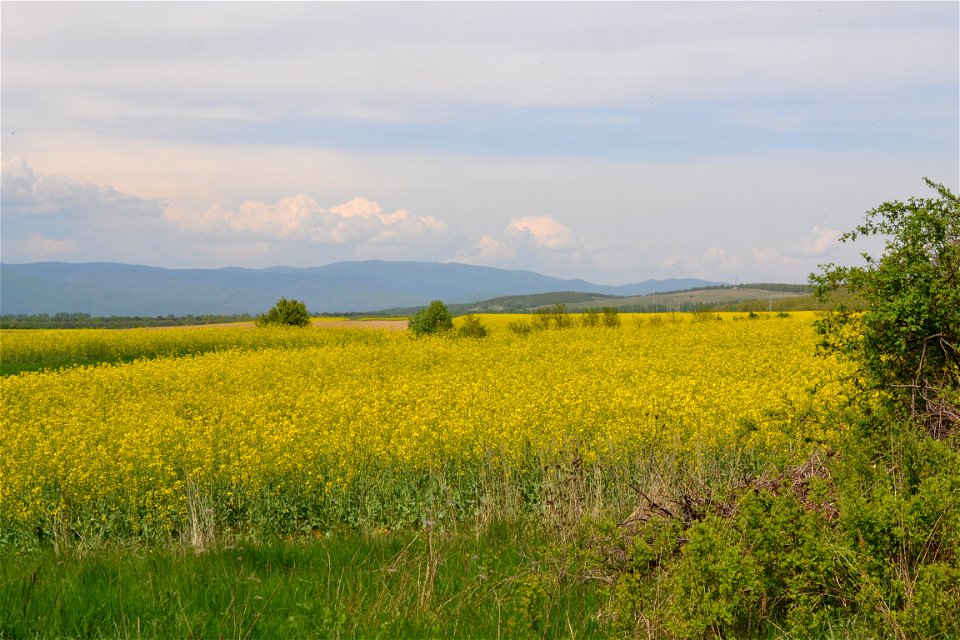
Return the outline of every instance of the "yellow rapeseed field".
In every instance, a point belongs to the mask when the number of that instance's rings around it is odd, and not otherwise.
[[[504,329],[509,318],[482,317],[494,329],[489,339],[415,338],[400,333],[306,329],[298,333],[227,329],[151,332],[98,332],[95,338],[104,344],[141,339],[140,351],[154,359],[21,374],[3,378],[0,423],[0,529],[13,536],[97,530],[103,535],[164,536],[183,530],[205,508],[217,522],[241,522],[259,513],[294,522],[364,521],[357,507],[343,507],[361,487],[378,487],[379,495],[400,495],[418,488],[381,486],[398,478],[482,478],[482,468],[529,469],[575,457],[587,465],[625,464],[652,451],[696,454],[727,446],[805,452],[810,442],[833,437],[790,418],[813,403],[833,403],[842,393],[835,362],[815,357],[811,314],[790,317],[694,322],[682,315],[623,319],[621,328],[577,328],[518,336]],[[16,348],[82,349],[80,333],[49,331],[17,337]],[[150,334],[162,341],[180,340],[166,351],[147,344]],[[458,495],[479,495],[483,489],[458,487]]]

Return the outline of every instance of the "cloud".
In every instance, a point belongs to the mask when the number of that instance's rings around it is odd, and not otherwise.
[[[244,3],[212,11],[202,5],[134,3],[107,9],[87,3],[47,6],[43,3],[12,3],[4,13],[4,85],[31,95],[50,92],[72,102],[97,93],[127,114],[130,103],[189,116],[199,107],[214,111],[226,103],[245,103],[253,113],[271,115],[319,104],[354,117],[400,119],[431,105],[471,102],[536,105],[618,104],[650,95],[670,99],[691,95],[711,97],[764,94],[806,97],[818,91],[852,95],[925,86],[943,77],[956,77],[955,30],[957,11],[953,3],[804,3],[772,5],[745,3],[616,3],[508,4],[441,3],[385,5],[373,12],[361,3],[294,3],[279,6]],[[37,73],[52,64],[66,71],[60,74]],[[157,100],[157,95],[182,97],[176,100]]]
[[[110,186],[76,182],[63,176],[37,173],[24,158],[15,157],[0,166],[0,205],[3,211],[2,224],[2,252],[5,261],[26,262],[53,258],[86,261],[116,260],[141,262],[148,256],[168,250],[174,228],[163,217],[165,200],[144,198],[119,191]]]
[[[569,276],[572,270],[580,268],[584,247],[574,239],[570,228],[548,215],[530,215],[511,219],[500,237],[485,233],[469,249],[461,251],[454,260],[460,262],[505,268],[530,269],[548,273],[564,273]]]
[[[572,246],[572,241],[570,229],[546,214],[545,216],[525,216],[521,218],[514,218],[507,228],[508,233],[519,235],[529,234],[534,240],[537,246],[548,249],[564,249]]]
[[[678,274],[683,264],[710,278],[801,279],[829,251],[835,229],[852,229],[865,209],[916,194],[922,174],[957,186],[957,3],[387,3],[316,3],[207,5],[134,3],[3,4],[3,155],[30,157],[38,176],[26,165],[4,168],[3,259],[54,254],[76,259],[152,261],[167,267],[305,265],[357,258],[467,260],[619,283]],[[852,246],[828,254],[834,261]]]
[[[307,194],[282,197],[272,202],[248,199],[233,207],[214,204],[200,214],[181,204],[170,206],[165,200],[144,198],[107,186],[77,182],[62,176],[37,173],[26,160],[16,157],[2,165],[2,247],[4,261],[29,262],[54,258],[73,261],[113,261],[164,266],[267,266],[277,264],[309,266],[359,258],[445,260],[455,253],[455,244],[467,245],[438,217],[416,215],[405,207],[386,212],[377,201],[357,197],[327,209]]]
[[[841,231],[818,225],[813,226],[813,237],[802,238],[796,247],[791,251],[791,255],[798,257],[811,258],[816,258],[825,256],[833,249],[837,247],[839,238],[842,234]]]
[[[210,230],[221,233],[226,231],[242,234],[279,239],[298,238],[306,237],[310,228],[321,215],[323,211],[315,200],[305,195],[291,197],[285,197],[273,204],[252,200],[243,201],[235,210],[228,209],[219,204],[214,204],[201,216],[194,220],[184,217],[178,217],[178,221],[184,226],[198,230]]]
[[[24,251],[37,258],[42,259],[60,258],[67,257],[76,249],[77,243],[72,240],[59,240],[47,238],[36,232],[26,240],[23,244]]]
[[[655,272],[661,277],[699,277],[713,280],[720,279],[728,274],[733,275],[744,269],[752,262],[751,257],[737,251],[714,246],[703,250],[687,250],[680,253],[674,253],[668,254],[658,259],[654,267]]]
[[[516,248],[510,243],[498,240],[488,234],[484,234],[475,244],[471,255],[463,257],[466,259],[476,263],[485,264],[492,264],[501,263],[512,260],[516,255]]]
[[[51,216],[90,217],[99,220],[115,217],[132,218],[155,217],[164,209],[165,201],[157,199],[148,199],[117,191],[111,186],[102,186],[75,182],[63,176],[36,174],[24,158],[15,157],[0,166],[0,199],[2,203],[4,216]]]
[[[176,219],[184,228],[221,235],[236,235],[262,239],[288,240],[325,245],[441,245],[447,241],[448,226],[434,216],[415,216],[407,208],[385,213],[378,202],[359,197],[327,209],[322,207],[314,198],[301,194],[296,196],[283,197],[274,203],[252,200],[243,201],[236,209],[228,209],[218,204],[211,207],[201,216],[192,218],[179,212]]]

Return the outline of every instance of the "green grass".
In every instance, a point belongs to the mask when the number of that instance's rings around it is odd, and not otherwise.
[[[302,638],[386,638],[607,637],[611,632],[596,617],[606,601],[604,591],[551,543],[548,533],[531,525],[493,525],[480,532],[466,531],[455,534],[425,531],[317,539],[277,540],[219,548],[199,553],[185,547],[143,548],[105,547],[56,555],[53,550],[0,556],[0,638]]]

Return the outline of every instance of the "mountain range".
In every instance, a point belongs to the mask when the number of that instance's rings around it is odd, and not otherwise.
[[[171,269],[114,263],[75,263],[44,262],[24,264],[0,264],[0,314],[88,313],[94,316],[140,316],[262,313],[282,297],[303,300],[312,312],[357,312],[424,305],[437,298],[450,303],[466,303],[502,296],[568,291],[628,296],[680,290],[720,284],[697,279],[652,280],[617,286],[600,285],[577,279],[563,279],[530,272],[453,263],[389,262],[372,260],[337,263],[311,268],[273,267],[269,268]]]

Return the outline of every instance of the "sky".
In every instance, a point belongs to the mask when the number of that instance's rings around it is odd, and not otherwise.
[[[960,2],[531,2],[64,3],[3,1],[0,5],[0,154],[2,158],[0,258],[4,262],[120,262],[174,268],[309,266],[368,259],[469,263],[618,285],[652,278],[695,277],[728,282],[804,282],[819,263],[857,264],[859,252],[883,249],[878,240],[845,245],[837,239],[883,201],[932,196],[924,176],[960,192]]]

